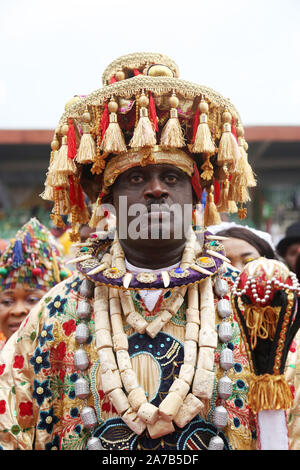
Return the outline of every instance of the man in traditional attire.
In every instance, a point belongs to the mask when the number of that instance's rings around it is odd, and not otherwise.
[[[10,338],[0,357],[0,382],[1,444],[4,449],[79,449],[140,450],[255,449],[262,446],[256,430],[266,438],[262,447],[297,448],[297,400],[293,401],[291,387],[295,387],[296,347],[286,332],[294,321],[295,299],[300,287],[285,267],[260,258],[242,276],[227,263],[221,238],[210,234],[204,227],[220,222],[219,212],[238,212],[241,218],[246,216],[247,188],[256,185],[246,155],[247,147],[239,114],[230,102],[214,91],[179,79],[177,64],[162,54],[138,53],[122,57],[109,65],[103,76],[103,88],[84,97],[76,96],[67,104],[52,141],[52,153],[43,197],[54,201],[52,220],[61,226],[63,215],[71,214],[73,241],[77,242],[77,273],[50,291],[32,311],[17,333]],[[83,243],[79,243],[79,227],[90,219],[82,192],[89,196],[95,207],[89,224],[98,229]],[[191,205],[194,209],[187,231],[183,218],[178,222],[178,212]],[[144,208],[137,231],[135,214],[129,210],[137,203]],[[266,308],[275,294],[286,301],[281,306]],[[270,442],[267,427],[272,421],[279,431]],[[112,204],[116,212],[116,231],[112,226],[112,216],[107,203]],[[124,214],[121,197],[126,199],[128,228],[122,221]],[[283,345],[279,352],[277,346],[277,328]],[[289,416],[290,433],[289,442],[286,426],[286,412]],[[196,204],[206,200],[203,215]],[[275,393],[261,401],[271,386]],[[21,354],[24,359],[21,367],[15,361]],[[265,364],[263,351],[273,360]],[[285,329],[283,333],[279,319],[283,319]],[[257,349],[260,357],[252,359]]]

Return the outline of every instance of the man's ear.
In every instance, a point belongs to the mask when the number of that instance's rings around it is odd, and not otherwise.
[[[92,203],[96,202],[97,199],[99,195],[102,184],[102,175],[96,175],[92,178],[85,178],[82,174],[80,181],[80,183],[84,192],[88,197]]]
[[[101,201],[103,204],[107,204],[114,205],[113,202],[113,195],[111,191],[110,193],[104,196],[103,197]]]

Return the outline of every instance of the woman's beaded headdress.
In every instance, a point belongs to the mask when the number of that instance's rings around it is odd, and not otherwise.
[[[74,241],[79,239],[78,229],[80,224],[89,222],[94,227],[97,223],[96,210],[91,218],[86,206],[81,185],[81,175],[86,165],[92,174],[103,176],[96,209],[99,205],[103,196],[107,194],[118,175],[128,169],[128,162],[132,162],[131,156],[140,153],[140,161],[136,158],[136,165],[157,164],[158,155],[166,154],[170,163],[189,173],[198,201],[203,190],[207,192],[204,220],[206,226],[220,222],[219,212],[238,212],[241,219],[246,216],[245,203],[250,200],[248,189],[256,184],[247,156],[247,145],[240,116],[230,101],[208,87],[191,83],[180,79],[177,65],[169,57],[156,53],[136,53],[124,56],[111,63],[103,73],[103,87],[85,96],[76,96],[69,101],[56,129],[51,145],[52,151],[43,198],[54,202],[52,218],[57,225],[63,225],[61,215],[70,215],[73,229],[71,237]]]
[[[64,279],[71,275],[71,271],[65,267],[62,255],[55,239],[52,235],[50,231],[35,218],[31,218],[16,234],[11,240],[0,258],[0,292],[7,289],[14,289],[18,287],[31,288],[49,290]]]

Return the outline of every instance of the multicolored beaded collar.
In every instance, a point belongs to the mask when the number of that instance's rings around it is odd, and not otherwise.
[[[224,248],[220,241],[224,238],[212,235],[209,231],[200,234],[204,244],[198,242],[198,250],[195,250],[196,256],[187,260],[177,268],[169,271],[163,271],[158,274],[151,272],[145,272],[133,274],[128,272],[123,264],[122,266],[116,266],[112,261],[110,251],[114,243],[110,238],[101,239],[97,233],[93,234],[84,244],[77,244],[78,251],[76,258],[70,261],[77,264],[77,270],[90,280],[99,284],[128,289],[150,289],[171,288],[189,285],[200,282],[208,277],[216,274],[222,267],[225,262],[231,262],[225,257]]]

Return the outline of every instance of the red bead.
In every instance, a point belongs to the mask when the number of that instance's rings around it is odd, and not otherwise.
[[[89,237],[94,239],[97,238],[99,237],[95,234],[93,234]]]
[[[26,264],[29,265],[31,264],[31,259],[29,258],[26,259]]]
[[[42,274],[42,270],[39,268],[34,268],[32,271],[33,276],[40,276]]]

